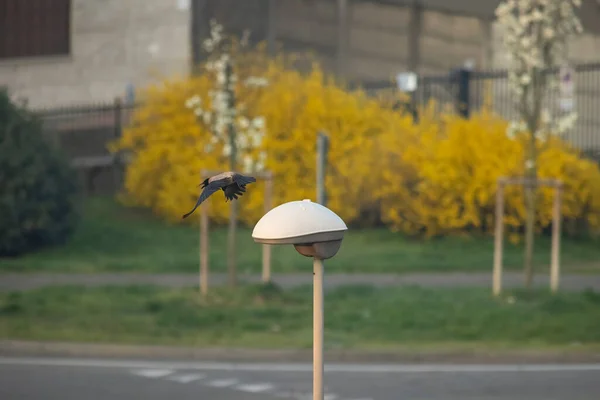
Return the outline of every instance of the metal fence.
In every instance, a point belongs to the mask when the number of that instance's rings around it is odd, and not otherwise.
[[[91,104],[72,107],[63,107],[48,109],[36,109],[32,110],[42,119],[43,134],[49,141],[61,149],[69,158],[72,164],[79,172],[88,193],[111,193],[121,187],[122,181],[121,172],[122,168],[119,157],[109,152],[107,144],[120,137],[124,126],[128,123],[136,105],[125,103],[118,99],[111,103]]]
[[[421,76],[416,90],[412,95],[412,107],[417,108],[425,105],[431,100],[435,100],[439,108],[468,117],[472,113],[481,110],[486,101],[492,111],[508,120],[516,119],[518,114],[514,97],[509,86],[507,71],[469,71],[461,69],[451,70],[448,74],[436,76]],[[575,110],[578,116],[574,127],[565,134],[565,139],[581,150],[586,155],[600,160],[600,63],[580,64],[575,67]],[[553,116],[560,113],[559,104],[560,94],[558,88],[552,88],[545,100],[543,107],[549,110]],[[372,84],[365,88],[372,93],[393,88],[393,83],[387,82],[382,82],[378,84]],[[559,71],[553,70],[546,73],[555,74]],[[417,112],[412,109],[413,115]]]

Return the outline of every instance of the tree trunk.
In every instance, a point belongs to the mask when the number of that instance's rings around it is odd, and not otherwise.
[[[230,206],[229,228],[228,235],[228,282],[231,287],[235,287],[237,284],[236,257],[236,242],[237,220],[237,201],[231,201]]]
[[[536,90],[533,95],[539,97],[534,99],[533,114],[529,121],[529,135],[528,148],[526,153],[525,178],[526,176],[525,191],[525,207],[526,213],[524,263],[525,287],[529,290],[532,286],[534,272],[533,265],[533,255],[535,232],[536,199],[537,189],[537,161],[536,138],[535,134],[538,130],[539,110],[539,103],[540,105],[539,95]]]
[[[535,182],[536,178],[535,169],[532,168],[533,173],[528,173],[527,176],[530,180],[525,189],[526,220],[524,265],[525,281],[525,287],[529,289],[532,285],[534,272],[533,269],[533,259],[535,218],[536,204],[536,191]]]
[[[230,203],[228,239],[227,254],[228,258],[227,262],[228,268],[228,280],[229,286],[234,287],[237,285],[236,252],[237,210],[238,212],[237,201],[233,200]],[[231,171],[235,171],[237,162],[236,134],[233,120],[231,120],[227,127],[228,134],[229,138],[230,152],[229,162]],[[229,93],[230,110],[236,107],[234,90],[230,87],[231,77],[233,72],[231,63],[228,63],[226,69],[226,89]]]
[[[533,262],[533,254],[535,234],[535,224],[537,189],[537,161],[538,157],[536,145],[536,135],[540,127],[540,116],[542,104],[542,98],[546,85],[546,78],[543,71],[534,68],[532,75],[532,85],[530,89],[523,92],[522,105],[523,115],[527,122],[529,138],[527,146],[526,155],[525,175],[526,179],[525,190],[525,206],[526,212],[524,262],[525,286],[529,290],[532,286],[534,273]]]

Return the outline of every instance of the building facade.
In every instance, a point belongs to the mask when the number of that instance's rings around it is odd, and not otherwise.
[[[312,50],[328,71],[343,75],[347,80],[363,83],[389,81],[400,71],[413,71],[423,74],[446,74],[449,69],[469,64],[478,69],[493,69],[506,67],[506,53],[500,40],[502,35],[494,21],[494,12],[499,0],[418,0],[126,0],[2,0],[9,23],[0,27],[0,85],[8,86],[15,96],[27,98],[31,107],[50,107],[109,101],[118,96],[124,96],[129,86],[142,87],[163,77],[189,73],[191,64],[197,60],[201,41],[208,33],[208,20],[214,17],[235,33],[250,28],[253,40],[281,44],[284,50]],[[573,61],[584,62],[600,59],[600,5],[597,0],[584,0],[581,14],[586,32],[570,45]]]
[[[189,3],[172,0],[52,0],[25,1],[21,0],[2,0],[8,22],[0,27],[0,63],[0,84],[8,87],[14,96],[26,98],[32,107],[70,106],[83,103],[104,102],[125,95],[128,85],[142,86],[151,82],[161,75],[186,74],[190,63]]]

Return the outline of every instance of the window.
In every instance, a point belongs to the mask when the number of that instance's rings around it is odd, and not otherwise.
[[[0,60],[24,57],[32,57],[66,55],[70,54],[70,0],[0,0]]]

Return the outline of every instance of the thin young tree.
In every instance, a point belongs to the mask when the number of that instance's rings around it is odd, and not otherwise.
[[[238,81],[238,73],[236,69],[236,52],[242,51],[248,44],[248,31],[241,39],[234,50],[235,38],[224,33],[223,26],[213,19],[210,23],[210,37],[204,40],[203,49],[207,52],[208,56],[202,72],[211,74],[214,78],[214,87],[209,93],[210,98],[207,102],[199,95],[195,95],[186,101],[185,107],[193,110],[198,119],[199,123],[206,125],[213,134],[211,142],[206,144],[203,151],[208,153],[214,150],[215,144],[222,143],[223,156],[227,157],[230,171],[237,171],[240,160],[245,174],[263,170],[266,157],[265,151],[260,151],[256,160],[251,155],[253,149],[260,148],[265,132],[265,122],[262,116],[252,117],[245,115],[245,106],[236,100],[236,89]],[[237,285],[236,248],[236,238],[238,207],[238,202],[231,201],[230,208],[227,252],[228,262],[228,281],[231,287]],[[264,77],[246,76],[242,84],[251,87],[264,87],[269,83]]]
[[[527,182],[525,186],[525,208],[526,212],[524,268],[526,288],[530,288],[533,280],[533,270],[532,259],[534,244],[537,180],[538,143],[543,142],[548,134],[561,134],[572,126],[577,116],[574,112],[553,116],[548,105],[549,92],[557,87],[558,83],[556,68],[564,64],[568,58],[567,46],[570,39],[584,30],[575,11],[581,4],[581,0],[505,0],[495,9],[498,23],[502,30],[503,41],[510,59],[509,74],[509,84],[515,96],[518,119],[511,124],[508,134],[515,139],[518,135],[526,141],[524,165]]]

